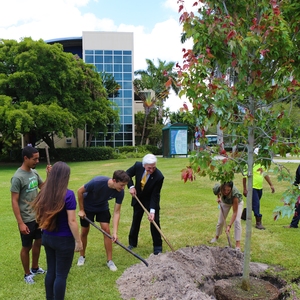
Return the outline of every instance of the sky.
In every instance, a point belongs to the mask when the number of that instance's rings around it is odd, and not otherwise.
[[[154,64],[158,66],[158,59],[168,62],[182,63],[182,48],[190,48],[191,44],[182,45],[180,41],[182,27],[179,23],[179,5],[176,0],[10,0],[1,5],[0,16],[0,39],[13,39],[18,41],[22,38],[29,37],[35,40],[42,39],[46,41],[58,38],[75,37],[81,37],[83,31],[101,31],[134,32],[134,70],[147,69],[146,59],[152,59]],[[176,112],[186,100],[181,99],[172,93],[165,106]],[[185,0],[187,11],[195,10],[192,4],[197,0]]]

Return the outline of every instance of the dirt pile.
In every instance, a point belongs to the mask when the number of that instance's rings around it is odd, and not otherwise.
[[[234,249],[227,247],[223,248],[203,246],[199,246],[182,248],[174,252],[163,253],[156,256],[152,255],[147,259],[149,266],[147,267],[142,263],[134,265],[127,269],[117,281],[118,286],[122,299],[151,300],[149,299],[162,300],[197,300],[216,299],[214,292],[214,284],[216,280],[236,276],[241,276],[243,267],[243,253]],[[257,276],[268,268],[266,264],[251,263],[251,275]]]

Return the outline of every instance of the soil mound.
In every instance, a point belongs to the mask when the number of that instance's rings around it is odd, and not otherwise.
[[[214,293],[215,283],[217,280],[242,275],[243,265],[243,253],[234,249],[227,247],[223,248],[202,245],[200,246],[182,248],[174,252],[167,252],[162,254],[156,255],[151,254],[147,260],[149,266],[147,267],[142,263],[137,264],[132,266],[125,271],[117,281],[118,286],[122,299],[127,300],[131,299],[142,300],[180,300],[197,300],[216,299]],[[266,264],[250,263],[251,276],[258,276],[268,268]]]

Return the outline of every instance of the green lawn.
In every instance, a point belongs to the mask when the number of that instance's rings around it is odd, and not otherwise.
[[[204,244],[209,245],[209,241],[214,235],[219,211],[212,190],[214,183],[207,178],[197,178],[196,181],[183,183],[181,179],[181,171],[188,163],[188,158],[158,158],[158,167],[165,176],[165,180],[161,197],[161,230],[176,250],[183,247]],[[272,211],[280,202],[281,194],[286,187],[286,183],[278,182],[274,175],[270,173],[276,192],[272,195],[266,182],[261,203],[261,209],[265,231],[256,230],[253,226],[251,260],[263,263],[283,266],[283,271],[279,274],[289,281],[294,278],[299,278],[300,263],[298,250],[300,249],[299,229],[286,229],[282,226],[289,224],[291,220],[287,218],[273,221]],[[77,252],[68,278],[66,300],[89,299],[97,299],[114,300],[120,298],[115,282],[127,267],[141,262],[117,245],[114,245],[113,259],[118,268],[118,272],[111,272],[107,267],[102,235],[99,231],[92,227],[90,231],[86,257],[86,264],[82,267],[76,267],[78,255]],[[0,280],[1,284],[0,299],[10,299],[19,300],[26,297],[32,300],[39,300],[45,298],[43,275],[37,276],[35,285],[26,285],[23,281],[23,272],[19,256],[21,245],[17,225],[11,207],[9,187],[11,177],[19,165],[2,165],[0,167],[0,211],[1,233],[0,258],[1,265]],[[69,188],[75,191],[82,185],[97,175],[112,176],[113,171],[117,169],[127,169],[138,159],[123,159],[106,161],[70,163],[71,173]],[[132,214],[129,193],[126,189],[126,195],[123,203],[119,228],[119,241],[127,247],[127,240]],[[133,250],[145,259],[152,253],[152,242],[149,230],[149,222],[144,218],[142,223],[138,247]],[[40,163],[37,168],[41,177],[45,178],[45,164]],[[218,246],[227,246],[227,240],[224,233],[219,239]],[[46,268],[45,254],[42,248],[40,260],[41,267]],[[237,174],[235,183],[238,188],[242,189],[242,176]],[[286,165],[294,175],[298,163],[288,163]],[[164,251],[170,251],[168,245],[164,243]],[[243,237],[245,234],[245,224],[243,220]],[[300,290],[297,295],[300,299]],[[294,289],[296,284],[292,284]]]

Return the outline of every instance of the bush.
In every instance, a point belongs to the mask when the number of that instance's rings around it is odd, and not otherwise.
[[[97,147],[79,148],[75,147],[67,148],[63,148],[49,149],[50,161],[63,161],[67,162],[76,161],[76,162],[83,161],[95,161],[112,159],[117,158],[141,158],[145,155],[149,153],[156,155],[161,155],[163,150],[156,147],[157,146],[147,145],[138,146],[126,146],[113,148],[109,147]],[[6,162],[22,162],[21,149],[11,151],[9,156],[1,155],[1,161]],[[40,157],[40,161],[46,161],[46,154],[44,148],[39,148]]]

